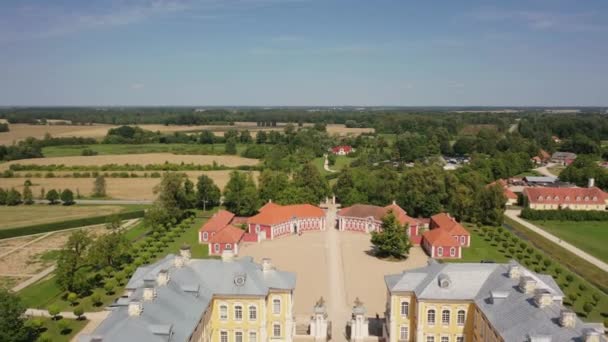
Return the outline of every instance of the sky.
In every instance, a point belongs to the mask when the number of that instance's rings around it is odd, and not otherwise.
[[[1,0],[0,5],[0,105],[43,106],[47,105],[94,106],[160,105],[357,106],[608,106],[608,0],[476,0],[199,0]]]

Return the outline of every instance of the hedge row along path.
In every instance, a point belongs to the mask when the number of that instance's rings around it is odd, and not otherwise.
[[[608,272],[608,264],[591,255],[569,243],[564,241],[561,239],[539,227],[519,217],[521,210],[507,210],[506,213],[507,217],[508,217],[524,226],[529,229],[539,234],[545,238],[550,241],[575,254],[581,258],[593,264],[601,269],[606,272]]]

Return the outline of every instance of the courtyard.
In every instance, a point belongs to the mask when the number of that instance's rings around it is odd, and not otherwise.
[[[364,303],[369,317],[384,316],[386,299],[386,289],[383,276],[427,265],[428,257],[419,246],[412,247],[408,259],[401,261],[386,261],[375,258],[371,253],[370,236],[362,233],[340,232],[330,227],[325,231],[307,233],[300,236],[294,235],[260,243],[242,245],[238,256],[252,256],[257,263],[263,258],[271,258],[274,265],[281,270],[295,272],[297,276],[294,310],[298,323],[303,323],[310,317],[315,302],[322,296],[326,300],[329,317],[333,324],[333,336],[338,337],[350,316],[353,303],[357,297]],[[329,210],[327,222],[332,222],[336,211]]]

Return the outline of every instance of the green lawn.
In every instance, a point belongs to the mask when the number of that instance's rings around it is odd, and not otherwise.
[[[51,305],[56,305],[62,311],[72,311],[74,308],[65,298],[66,293],[59,288],[52,273],[50,276],[38,282],[27,287],[19,292],[19,296],[25,305],[30,308],[47,308]],[[162,258],[171,253],[175,254],[179,252],[179,248],[184,244],[190,244],[193,258],[204,258],[208,257],[208,250],[207,245],[202,245],[198,243],[198,230],[211,214],[208,212],[196,211],[197,215],[193,223],[180,236],[163,248],[162,252],[156,253],[154,258],[149,262],[154,262]],[[124,292],[124,285],[119,287],[111,294],[106,294],[103,289],[99,289],[95,290],[101,297],[103,304],[95,307],[89,297],[82,298],[78,305],[82,306],[85,312],[102,310],[105,306],[111,303]],[[144,236],[148,231],[144,224],[140,223],[125,233],[127,237],[130,241],[136,241]]]
[[[225,148],[225,144],[202,145],[203,144],[96,144],[92,145],[73,145],[55,146],[43,147],[42,152],[45,157],[81,156],[84,149],[89,149],[94,151],[101,155],[132,154],[153,153],[195,154],[200,154],[219,155],[224,154]],[[244,144],[237,144],[237,151],[240,155],[248,146]]]
[[[463,258],[455,261],[458,262],[479,262],[483,260],[498,262],[508,262],[509,259],[501,252],[499,250],[496,243],[486,236],[481,236],[481,230],[478,228],[467,227],[471,235],[471,246],[467,248],[463,248]]]
[[[336,161],[334,165],[330,165],[329,168],[332,170],[339,171],[343,169],[344,167],[348,166],[355,160],[354,158],[350,158],[346,156],[337,156]],[[314,158],[313,163],[317,168],[322,175],[326,175],[331,173],[324,169],[324,157]]]
[[[585,221],[581,222],[567,221],[532,221],[549,232],[589,253],[602,260],[608,263],[608,222],[594,221]]]
[[[66,342],[70,341],[75,335],[85,327],[88,322],[87,320],[79,320],[67,319],[53,320],[49,318],[34,318],[43,322],[43,328],[41,334],[37,340],[41,340],[40,336],[41,337],[49,337],[51,341],[56,342]],[[65,331],[61,331],[59,326],[61,321],[69,322]]]

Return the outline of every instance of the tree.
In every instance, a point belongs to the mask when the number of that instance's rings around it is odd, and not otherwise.
[[[53,190],[48,191],[45,198],[50,202],[48,203],[52,205],[57,203],[59,199],[59,194],[55,189],[51,189]]]
[[[33,204],[34,203],[33,194],[30,188],[30,186],[26,185],[23,190],[23,198],[24,204],[29,205]]]
[[[6,201],[7,193],[3,188],[0,188],[0,205],[6,205]]]
[[[76,306],[73,311],[74,314],[77,318],[77,320],[81,320],[82,318],[83,313],[84,315],[84,310],[82,306]]]
[[[63,205],[69,206],[74,204],[74,195],[72,191],[68,189],[66,189],[62,191],[61,195],[61,199],[63,203]]]
[[[121,219],[119,215],[111,215],[106,221],[105,225],[106,229],[110,230],[110,231],[114,232],[119,230],[121,226]]]
[[[162,227],[166,228],[177,221],[183,215],[183,210],[188,208],[183,186],[182,186],[186,175],[174,172],[164,173],[160,184],[155,189],[155,193],[159,194],[152,209],[148,210],[146,214],[147,223],[153,227],[157,228]]]
[[[311,162],[305,165],[294,175],[293,182],[296,187],[309,191],[312,195],[308,202],[315,205],[319,203],[329,195],[329,186],[326,179],[321,175],[319,171]]]
[[[72,304],[70,305],[75,306],[78,302],[78,295],[76,293],[72,292],[71,292],[67,295],[67,300]]]
[[[60,334],[64,335],[69,334],[70,330],[70,325],[69,321],[65,320],[60,320],[62,321],[57,322],[57,326],[60,333]]]
[[[256,143],[258,144],[262,144],[266,143],[267,139],[267,135],[265,131],[258,131],[256,135]]]
[[[219,205],[220,203],[221,193],[219,187],[217,187],[211,178],[206,175],[202,175],[198,177],[197,183],[196,202],[197,208],[205,210]]]
[[[13,188],[11,188],[8,192],[6,196],[6,205],[11,206],[19,205],[21,202],[21,195],[18,191]]]
[[[583,310],[585,313],[587,318],[588,316],[589,318],[589,314],[593,311],[593,304],[586,302],[583,306]]]
[[[100,175],[98,176],[97,176],[94,182],[94,184],[92,196],[95,197],[105,197],[106,195],[106,184],[105,177]]]
[[[39,199],[42,200],[46,199],[45,198],[46,192],[45,193],[45,189],[43,186],[40,191],[40,195]]]
[[[236,138],[229,138],[226,140],[225,147],[225,153],[230,155],[234,155],[237,154]]]
[[[9,292],[4,289],[0,289],[0,341],[13,342],[24,342],[34,340],[35,335],[33,330],[25,324],[25,319],[23,316],[26,308],[21,302],[18,296]]]
[[[393,212],[391,211],[382,218],[381,232],[372,232],[371,242],[376,248],[376,252],[379,257],[384,257],[407,258],[411,245],[408,237],[406,233],[406,228],[398,222]]]
[[[92,242],[92,240],[87,231],[81,230],[75,230],[69,237],[64,247],[59,253],[56,271],[56,280],[58,285],[64,290],[77,293],[84,293],[89,290],[91,285],[89,275],[83,266],[86,266],[86,253]]]
[[[230,172],[230,178],[224,190],[224,203],[227,209],[237,215],[242,216],[246,216],[254,214],[257,210],[259,205],[259,199],[257,190],[251,174],[235,171]]]
[[[202,130],[199,137],[199,143],[204,144],[213,144],[215,140],[215,136],[214,133],[209,130]]]
[[[281,171],[273,171],[269,169],[265,169],[259,176],[259,193],[261,201],[265,203],[271,200],[279,202],[279,198],[283,196],[280,195],[289,187],[289,178],[287,174]]]
[[[252,142],[253,140],[251,135],[249,131],[247,130],[242,130],[240,134],[239,140],[241,143],[248,144]]]
[[[89,263],[99,269],[103,269],[105,267],[109,267],[115,269],[128,261],[130,244],[122,232],[116,231],[111,233],[103,235],[96,239],[91,245],[87,255]]]
[[[186,206],[187,209],[191,209],[195,207],[196,203],[196,194],[194,188],[194,184],[190,179],[186,178],[184,182],[184,199]]]
[[[57,320],[58,316],[60,312],[60,310],[58,306],[54,304],[52,304],[48,307],[48,311],[50,315],[51,315],[53,320]]]

